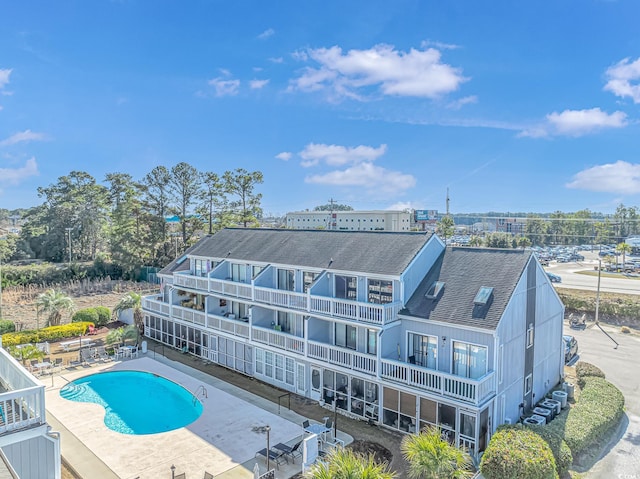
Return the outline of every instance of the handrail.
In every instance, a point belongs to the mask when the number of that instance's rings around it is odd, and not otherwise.
[[[197,400],[199,400],[202,404],[202,400],[197,397],[201,390],[202,392],[202,397],[204,398],[208,398],[208,394],[207,390],[204,385],[200,385],[196,390],[196,391],[193,395],[193,404],[194,406]]]
[[[280,402],[281,398],[286,397],[288,398],[288,409],[291,410],[291,394],[292,393],[288,392],[284,394],[283,394],[278,397],[278,414],[280,414],[280,409],[281,405]]]

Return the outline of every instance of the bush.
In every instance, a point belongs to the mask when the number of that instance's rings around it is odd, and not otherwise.
[[[578,386],[582,389],[585,383],[585,378],[590,377],[599,377],[605,379],[605,373],[596,366],[589,363],[583,362],[581,361],[576,364],[576,373]]]
[[[47,327],[37,330],[28,330],[17,332],[6,333],[2,335],[2,344],[6,347],[22,344],[43,342],[48,341],[55,341],[63,339],[77,337],[85,334],[89,325],[95,325],[90,322],[77,322],[64,325]]]
[[[597,444],[598,439],[619,423],[624,411],[624,396],[617,387],[600,377],[588,376],[584,378],[584,383],[579,400],[570,410],[566,418],[565,431],[565,440],[574,456],[584,453],[587,449]]]
[[[7,320],[0,320],[0,335],[10,332],[14,332],[15,330],[15,324],[13,321]]]
[[[537,434],[548,444],[555,459],[557,472],[560,477],[564,477],[567,473],[569,468],[573,462],[573,457],[570,449],[563,438],[562,431],[553,430],[550,426],[555,422],[554,420],[551,424],[542,426],[531,426],[530,429]]]
[[[94,309],[96,310],[98,317],[97,321],[95,323],[95,327],[100,327],[104,326],[111,321],[111,312],[109,308],[104,306],[96,306]]]
[[[90,308],[86,308],[76,311],[73,315],[71,319],[71,323],[80,322],[90,322],[96,324],[99,319],[98,313],[95,308],[91,307]]]
[[[499,427],[493,436],[482,458],[480,469],[483,476],[487,479],[557,479],[556,465],[553,453],[545,441],[537,434],[521,425]]]

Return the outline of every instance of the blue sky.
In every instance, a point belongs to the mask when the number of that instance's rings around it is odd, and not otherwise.
[[[263,203],[264,213],[279,214],[327,203],[330,198],[358,209],[418,208],[444,210],[446,191],[449,187],[452,212],[590,210],[610,213],[620,204],[640,206],[640,36],[638,32],[639,1],[571,0],[530,2],[496,1],[240,1],[87,0],[51,1],[0,2],[0,207],[12,209],[40,204],[36,190],[75,170],[85,170],[101,182],[108,172],[127,172],[139,180],[155,166],[188,162],[200,170],[220,173],[237,167],[264,172]]]

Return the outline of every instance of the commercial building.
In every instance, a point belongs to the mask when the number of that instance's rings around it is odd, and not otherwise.
[[[378,210],[374,211],[306,211],[286,213],[286,227],[290,229],[318,229],[344,231],[411,231],[411,214],[406,211]]]

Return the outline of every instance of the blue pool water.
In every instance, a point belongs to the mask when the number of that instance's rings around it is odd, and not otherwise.
[[[69,383],[60,390],[61,397],[72,401],[97,403],[105,408],[106,413],[104,421],[107,427],[117,432],[134,435],[151,434],[169,431],[189,425],[201,415],[203,408],[200,400],[194,400],[192,393],[176,383],[151,373],[135,371],[113,371],[90,375]]]

